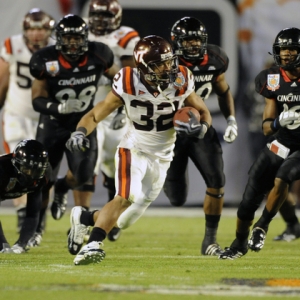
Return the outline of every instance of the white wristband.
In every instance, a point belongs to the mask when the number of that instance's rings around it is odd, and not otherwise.
[[[231,115],[226,119],[228,123],[228,121],[236,121],[235,117],[232,115]]]

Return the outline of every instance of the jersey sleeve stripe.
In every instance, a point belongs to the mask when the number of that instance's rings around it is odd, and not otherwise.
[[[12,47],[10,38],[6,39],[4,43],[6,50],[8,54],[12,54]]]
[[[118,191],[118,195],[126,199],[130,198],[129,197],[130,190],[131,176],[130,170],[131,160],[131,154],[129,149],[121,148],[119,148],[119,153],[118,178],[119,185]]]
[[[131,31],[122,38],[119,40],[118,45],[123,48],[126,48],[127,45],[130,41],[132,39],[139,36],[138,32],[136,31]]]
[[[125,67],[123,70],[123,88],[124,92],[131,95],[135,95],[135,89],[133,83],[133,72],[132,68],[128,67]]]

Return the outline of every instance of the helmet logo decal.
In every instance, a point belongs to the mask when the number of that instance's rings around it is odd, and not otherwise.
[[[138,63],[143,63],[147,68],[147,64],[144,62],[143,58],[144,54],[145,54],[149,51],[146,49],[144,50],[140,50],[134,51],[134,55],[135,59]]]
[[[51,62],[46,62],[46,69],[49,74],[53,76],[55,76],[59,71],[59,66],[58,61],[49,61]]]
[[[279,89],[280,85],[279,84],[280,75],[278,74],[268,74],[267,83],[267,87],[265,87],[269,90],[274,91],[278,89]]]

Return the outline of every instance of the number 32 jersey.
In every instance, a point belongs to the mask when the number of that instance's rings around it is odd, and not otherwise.
[[[177,89],[173,84],[169,84],[167,88],[161,93],[151,87],[146,81],[141,78],[137,69],[128,67],[123,68],[120,72],[115,75],[112,87],[112,92],[123,100],[128,118],[130,119],[130,125],[127,133],[120,142],[119,147],[130,149],[134,148],[163,160],[172,160],[174,144],[176,137],[175,131],[173,125],[173,117],[176,111],[182,107],[184,101],[194,90],[194,79],[192,74],[185,66],[180,66],[179,69],[178,77],[182,85],[182,89]]]

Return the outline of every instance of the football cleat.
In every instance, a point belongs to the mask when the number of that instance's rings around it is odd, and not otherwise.
[[[242,249],[240,249],[235,247],[229,246],[231,247],[225,247],[225,249],[219,254],[218,258],[221,259],[228,259],[233,260],[239,258],[240,258],[246,254],[248,250],[246,248]]]
[[[58,191],[56,186],[55,184],[54,195],[54,199],[51,206],[51,211],[52,217],[56,220],[58,220],[62,218],[66,211],[67,206],[68,192],[63,193]]]
[[[75,255],[79,252],[84,242],[84,238],[88,231],[89,227],[80,223],[80,217],[83,210],[86,210],[82,207],[80,206],[76,206],[71,210],[70,219],[71,227],[70,232],[68,236],[68,249],[70,253],[70,254]]]
[[[7,243],[7,247],[6,245],[1,252],[2,253],[7,253],[20,254],[24,253],[30,249],[26,246],[27,247],[20,246],[22,245],[15,243],[17,244],[15,244],[10,248],[8,244]]]
[[[204,250],[203,247],[204,248],[202,244],[202,247],[201,253],[202,255],[217,256],[221,254],[223,250],[222,249],[219,245],[219,244],[216,243],[208,245]]]
[[[28,247],[30,248],[35,247],[40,245],[42,240],[42,234],[38,232],[35,232],[34,234],[29,240],[27,244]]]
[[[93,263],[99,263],[104,259],[106,254],[104,250],[99,247],[103,246],[103,242],[99,242],[93,241],[83,247],[79,253],[77,255],[74,260],[74,264],[77,265],[87,265]]]
[[[113,241],[114,241],[118,240],[121,234],[121,229],[117,227],[113,227],[110,232],[109,232],[107,236],[108,240]]]
[[[266,236],[266,231],[259,227],[256,227],[252,230],[250,238],[248,242],[248,248],[252,250],[253,251],[258,252],[263,248]]]
[[[287,226],[286,230],[281,234],[273,238],[273,241],[283,241],[290,242],[300,237],[300,224],[298,223],[293,226]]]

